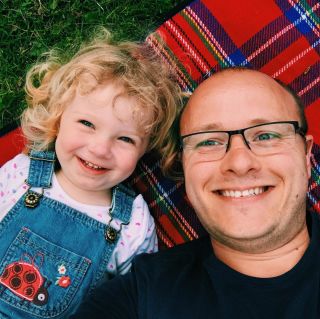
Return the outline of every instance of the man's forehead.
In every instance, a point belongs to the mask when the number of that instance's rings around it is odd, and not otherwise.
[[[197,89],[191,97],[182,115],[180,125],[182,131],[195,131],[206,127],[209,129],[219,129],[235,127],[237,129],[243,125],[248,126],[270,121],[285,120],[298,119],[298,111],[293,98],[289,93],[274,80],[268,76],[260,72],[251,70],[239,70],[241,71],[228,70],[213,76],[202,83]]]
[[[235,70],[229,69],[215,74],[200,84],[196,90],[195,90],[190,99],[190,102],[195,99],[202,98],[209,96],[211,92],[219,92],[223,93],[232,91],[233,89],[238,91],[240,87],[248,91],[253,86],[256,88],[267,88],[282,91],[283,89],[276,81],[264,73],[253,70]]]

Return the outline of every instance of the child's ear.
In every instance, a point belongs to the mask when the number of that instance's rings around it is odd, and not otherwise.
[[[309,179],[311,176],[311,160],[312,152],[313,140],[313,136],[311,135],[306,135],[305,139],[306,141],[306,159],[308,174]]]

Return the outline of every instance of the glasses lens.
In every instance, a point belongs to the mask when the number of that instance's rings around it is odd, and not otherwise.
[[[192,153],[205,159],[215,160],[223,157],[226,151],[228,140],[228,133],[222,132],[206,132],[192,135],[184,138],[183,141],[183,148],[185,153]]]
[[[292,123],[275,123],[273,124],[266,124],[258,126],[245,130],[244,135],[251,149],[255,154],[260,155],[266,155],[279,153],[283,151],[292,146],[295,139],[295,129]]]

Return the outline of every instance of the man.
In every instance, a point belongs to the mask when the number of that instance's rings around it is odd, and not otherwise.
[[[81,308],[75,318],[258,318],[320,318],[319,298],[320,270],[320,257],[319,240],[320,222],[318,216],[306,211],[306,196],[310,167],[310,160],[313,138],[306,134],[307,126],[302,107],[298,99],[284,86],[262,73],[245,69],[227,69],[214,75],[202,83],[194,92],[182,114],[180,124],[182,147],[182,160],[187,194],[200,220],[210,236],[154,255],[145,255],[137,258],[130,274],[110,281],[101,286]]]

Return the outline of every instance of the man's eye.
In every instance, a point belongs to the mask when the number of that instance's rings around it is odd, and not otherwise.
[[[122,136],[118,139],[125,142],[131,144],[135,145],[135,142],[132,138],[124,136]]]
[[[281,135],[277,133],[271,132],[266,132],[264,133],[259,134],[255,137],[254,141],[266,141],[270,140],[279,139],[281,138]]]
[[[81,120],[78,122],[88,127],[93,128],[94,128],[94,125],[90,122],[86,120]]]
[[[196,148],[206,147],[217,146],[221,145],[223,144],[216,140],[203,140],[205,141],[201,141],[196,144]]]

